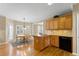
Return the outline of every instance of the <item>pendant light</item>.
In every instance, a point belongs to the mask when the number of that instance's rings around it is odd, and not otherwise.
[[[25,18],[23,18],[24,22],[23,28],[24,32],[25,35],[26,33],[26,23]]]

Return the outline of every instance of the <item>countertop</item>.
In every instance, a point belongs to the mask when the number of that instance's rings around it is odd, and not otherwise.
[[[62,36],[67,37],[71,37],[73,36],[69,36],[59,35],[39,35],[41,36],[37,35],[33,35],[36,36],[41,37],[52,36]]]

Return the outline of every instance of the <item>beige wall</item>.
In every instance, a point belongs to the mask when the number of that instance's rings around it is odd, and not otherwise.
[[[73,14],[74,12],[73,16],[74,16],[73,22],[74,20],[73,29],[74,27],[73,31],[73,35],[74,37],[73,42],[73,46],[74,50],[73,48],[74,53],[76,53],[79,57],[79,2],[78,4],[74,4],[73,9]]]
[[[2,16],[0,16],[0,43],[6,42],[6,17]]]
[[[8,35],[9,31],[9,28],[10,24],[13,24],[13,20],[6,18],[6,39],[8,42],[9,38],[9,33]]]
[[[13,40],[16,40],[16,26],[19,25],[24,25],[24,22],[14,20],[6,18],[6,39],[8,42],[9,38],[9,34],[8,36],[9,30],[9,25],[12,24],[14,29],[13,30]],[[26,22],[26,27],[27,25],[31,26],[33,24],[29,23]]]
[[[75,5],[73,5],[73,33],[72,31],[73,35],[73,53],[77,53],[77,15],[76,10],[77,12],[77,6]]]

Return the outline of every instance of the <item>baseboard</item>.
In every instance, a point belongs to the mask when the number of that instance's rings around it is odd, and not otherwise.
[[[9,43],[7,42],[2,42],[4,43],[0,43],[0,45],[3,45]]]

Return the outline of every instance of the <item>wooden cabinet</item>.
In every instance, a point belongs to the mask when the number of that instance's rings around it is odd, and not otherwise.
[[[40,45],[41,43],[40,44],[40,40],[41,42],[40,37],[34,36],[34,47],[36,50],[40,50]]]
[[[72,14],[68,14],[55,18],[51,18],[45,21],[44,26],[45,24],[45,29],[48,30],[71,30],[72,28]]]
[[[58,29],[62,29],[60,30],[65,29],[65,23],[66,17],[62,16],[63,17],[60,17],[58,21],[59,21],[58,24]]]
[[[59,47],[59,37],[57,36],[51,36],[50,39],[50,45],[52,46]]]
[[[54,27],[53,23],[55,23],[51,20],[53,19],[49,20],[50,24],[49,22],[50,25],[49,26],[50,28],[48,29],[52,29],[50,30],[54,29],[53,25]]]
[[[59,18],[56,18],[52,21],[53,23],[52,22],[53,26],[52,25],[53,29],[57,30],[58,28],[58,22]]]
[[[50,46],[54,46],[55,42],[54,43],[55,39],[54,41],[54,36],[50,36]]]
[[[46,30],[50,29],[50,20],[46,20],[44,23],[45,27],[45,29],[48,29]]]
[[[54,19],[50,19],[46,21],[45,21],[44,25],[45,23],[45,29],[50,30],[54,29],[58,29],[58,23],[57,19],[58,19],[60,18],[56,18]]]
[[[67,15],[66,17],[65,24],[65,29],[72,29],[72,16],[71,15]]]
[[[44,36],[38,37],[40,36],[34,36],[34,48],[39,51],[43,49],[49,45],[49,37],[48,36]]]
[[[40,36],[34,36],[34,46],[35,50],[41,51],[43,49],[49,46],[52,46],[59,47],[59,36],[53,35],[49,36],[51,35],[47,36],[38,37]]]
[[[64,29],[68,30],[71,30],[72,28],[72,15],[70,14],[62,16],[61,15],[59,22],[58,21],[59,27],[58,25],[59,29],[66,30]]]
[[[50,41],[49,36],[44,36],[43,39],[45,43],[44,42],[44,47],[50,46],[49,45]]]
[[[55,46],[58,47],[59,47],[59,37],[57,36],[56,35],[55,39],[54,43],[55,41]]]

